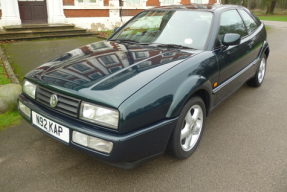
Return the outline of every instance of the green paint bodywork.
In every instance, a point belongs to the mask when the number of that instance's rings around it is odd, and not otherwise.
[[[120,134],[136,130],[166,119],[176,118],[187,101],[195,94],[202,97],[206,105],[207,114],[227,96],[245,82],[257,69],[258,64],[251,68],[227,86],[219,90],[216,94],[212,93],[214,83],[222,84],[256,59],[269,47],[266,41],[266,31],[263,24],[254,32],[241,39],[240,46],[221,47],[214,49],[214,43],[216,39],[221,12],[228,10],[240,8],[235,6],[219,8],[214,10],[213,26],[204,50],[161,48],[152,44],[148,45],[121,43],[107,40],[90,44],[71,51],[57,58],[50,61],[30,72],[24,77],[43,87],[86,101],[118,110],[120,114],[119,129]],[[248,44],[252,41],[251,46]]]

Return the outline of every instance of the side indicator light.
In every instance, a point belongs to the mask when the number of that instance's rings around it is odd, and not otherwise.
[[[214,87],[218,86],[217,85],[217,82],[213,84]]]

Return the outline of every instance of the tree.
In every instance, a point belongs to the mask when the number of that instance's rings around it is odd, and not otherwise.
[[[242,6],[247,7],[247,0],[242,0]]]
[[[274,13],[274,10],[277,0],[267,0],[267,9],[266,14]]]

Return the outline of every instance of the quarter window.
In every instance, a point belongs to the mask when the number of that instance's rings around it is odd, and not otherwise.
[[[250,34],[252,32],[258,27],[257,23],[252,19],[250,15],[249,15],[243,10],[239,10],[239,12],[241,15],[246,25],[248,33]]]
[[[246,36],[247,34],[244,24],[240,16],[236,10],[232,10],[222,13],[221,17],[219,30],[218,35],[218,37],[220,45],[222,45],[223,36],[227,33],[234,33],[238,34],[242,37]]]

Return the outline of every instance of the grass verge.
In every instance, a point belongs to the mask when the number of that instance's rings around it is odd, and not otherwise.
[[[25,75],[16,64],[12,61],[10,57],[11,57],[10,55],[6,53],[6,49],[9,44],[12,44],[10,43],[6,43],[4,44],[0,44],[0,45],[3,49],[8,60],[10,64],[13,69],[16,76],[20,82],[21,84]],[[0,78],[1,80],[1,76]],[[1,85],[1,81],[0,83]]]
[[[100,34],[98,35],[108,38],[109,37],[113,34],[113,30],[109,30],[107,31],[98,31],[96,32]]]
[[[282,21],[287,22],[287,15],[257,15],[257,17],[261,20],[276,21]]]
[[[2,63],[1,61],[0,69],[0,85],[1,85],[9,84],[10,82],[10,81],[7,77],[7,73],[6,75],[4,68],[2,64]],[[1,60],[1,57],[0,59]]]
[[[19,112],[17,111],[8,111],[4,114],[0,114],[0,131],[7,127],[14,125],[20,124],[21,122],[21,116]],[[0,71],[0,86],[5,85],[10,83],[10,81],[6,74],[1,60]]]
[[[21,116],[19,112],[20,111],[8,111],[4,114],[0,114],[0,131],[3,130],[3,129],[13,125],[19,125],[21,122],[22,117]]]

